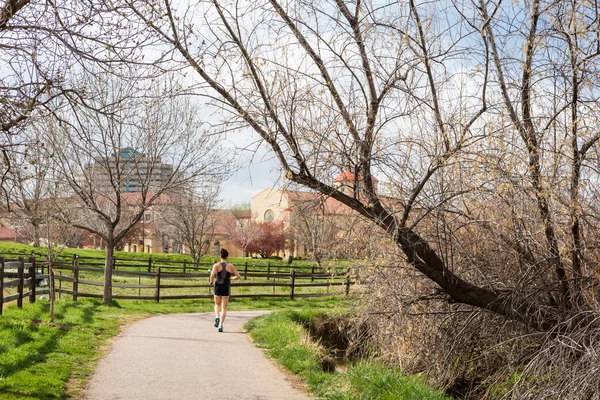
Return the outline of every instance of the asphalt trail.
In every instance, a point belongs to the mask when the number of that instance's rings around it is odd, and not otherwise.
[[[292,387],[281,370],[265,357],[261,350],[252,345],[247,334],[243,330],[243,325],[250,319],[265,312],[258,311],[228,312],[224,327],[225,332],[219,334],[212,324],[213,313],[191,314],[172,314],[153,317],[138,322],[125,329],[113,343],[111,351],[100,362],[85,391],[85,399],[90,400],[167,400],[171,399],[186,400],[206,399],[291,400],[308,400],[308,396]]]

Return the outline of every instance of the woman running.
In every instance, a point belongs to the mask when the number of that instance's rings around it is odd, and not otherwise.
[[[220,252],[221,262],[214,264],[210,277],[209,282],[212,285],[214,281],[215,321],[213,326],[218,327],[218,332],[223,332],[223,325],[226,315],[230,292],[230,281],[233,280],[240,279],[240,275],[234,266],[228,262],[228,251],[222,248]]]

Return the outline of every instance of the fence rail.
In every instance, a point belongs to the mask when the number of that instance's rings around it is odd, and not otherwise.
[[[95,262],[93,258],[73,256],[68,262],[61,260],[54,263],[51,269],[46,260],[38,260],[35,254],[26,257],[20,254],[16,259],[7,259],[0,254],[0,316],[5,303],[16,301],[18,308],[22,307],[23,299],[27,298],[30,303],[35,303],[37,295],[51,294],[48,284],[52,273],[55,282],[54,291],[59,297],[63,295],[70,296],[76,301],[79,297],[102,298],[103,280],[105,269],[98,266],[104,263]],[[237,298],[288,298],[292,300],[296,298],[338,295],[349,295],[351,287],[357,283],[358,274],[352,279],[351,269],[347,268],[343,271],[335,270],[328,272],[309,267],[294,267],[279,265],[260,266],[246,263],[238,269],[242,279],[231,283],[233,295]],[[137,269],[125,269],[124,265],[111,271],[112,287],[126,291],[112,294],[114,299],[162,301],[167,300],[212,298],[212,286],[208,282],[211,268],[201,268],[198,264],[191,266],[184,262],[179,265],[155,265],[150,258],[146,265],[131,265]],[[270,293],[260,289],[269,287]],[[6,289],[16,289],[14,294]],[[299,272],[302,268],[311,272]],[[203,263],[212,267],[213,263]],[[333,291],[340,287],[342,291]],[[137,283],[130,281],[137,278]],[[247,292],[254,289],[254,293]]]

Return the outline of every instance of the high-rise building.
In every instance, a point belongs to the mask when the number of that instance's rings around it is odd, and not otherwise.
[[[150,157],[132,148],[127,147],[122,149],[116,154],[86,165],[80,179],[80,184],[92,184],[96,192],[101,194],[114,191],[113,186],[118,182],[123,193],[131,193],[144,191],[153,192],[163,189],[166,185],[173,186],[174,182],[181,180],[181,175],[174,172],[173,164],[163,164],[160,159]]]

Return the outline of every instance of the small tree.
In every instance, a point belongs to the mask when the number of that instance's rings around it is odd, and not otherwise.
[[[182,97],[173,97],[172,80],[147,84],[133,79],[117,78],[106,73],[82,76],[88,88],[89,97],[85,108],[73,106],[70,113],[57,116],[60,124],[49,124],[45,130],[49,151],[57,160],[56,175],[68,183],[75,194],[71,208],[62,215],[72,225],[95,234],[105,242],[106,257],[103,301],[112,301],[112,270],[114,266],[114,251],[117,245],[141,219],[149,208],[165,198],[165,194],[182,192],[201,175],[218,175],[222,170],[215,144],[216,137],[207,135],[200,129],[201,124],[197,119],[198,111]]]
[[[339,228],[336,223],[336,215],[328,213],[325,202],[321,196],[315,195],[314,199],[297,202],[293,205],[290,226],[294,233],[302,243],[306,252],[316,261],[320,268],[323,260],[330,255],[335,245]]]
[[[232,207],[231,211],[234,217],[234,221],[233,225],[228,227],[229,234],[229,238],[234,244],[242,249],[244,258],[248,256],[250,246],[256,241],[260,240],[263,233],[258,223],[255,222],[252,218],[250,208],[250,204],[243,204]]]
[[[28,125],[24,131],[24,135],[18,139],[9,136],[8,139],[13,142],[13,151],[6,154],[5,164],[13,167],[7,170],[5,181],[5,189],[8,193],[8,208],[11,213],[11,218],[21,229],[22,236],[36,247],[40,247],[40,239],[43,234],[41,226],[54,216],[55,209],[54,204],[49,198],[54,195],[49,184],[50,164],[52,160],[44,156],[38,133],[34,126]]]
[[[200,192],[187,195],[170,196],[169,201],[160,207],[160,215],[157,228],[167,240],[181,240],[187,247],[195,263],[199,261],[211,248],[204,243],[212,241],[215,229],[214,212],[219,202],[218,196],[219,185],[202,185]]]

